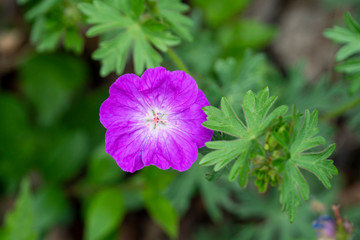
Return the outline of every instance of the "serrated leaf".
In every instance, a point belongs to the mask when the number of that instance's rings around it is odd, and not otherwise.
[[[216,104],[222,95],[226,97],[236,113],[241,113],[241,105],[237,103],[242,101],[247,90],[259,91],[266,85],[268,80],[267,73],[267,63],[263,54],[253,54],[251,50],[246,50],[242,60],[239,62],[233,58],[221,59],[216,61],[214,66],[218,81],[211,81],[209,87],[207,96],[212,105]]]
[[[352,74],[359,73],[360,71],[360,58],[352,58],[342,63],[338,64],[335,68],[336,71],[343,72],[348,74]]]
[[[158,66],[162,60],[162,57],[154,50],[141,32],[139,32],[134,42],[134,49],[133,53],[135,66],[135,71],[137,74],[141,74],[144,68],[152,68]]]
[[[123,200],[121,192],[117,189],[104,189],[99,192],[92,198],[88,208],[86,212],[85,225],[85,239],[92,240],[103,239],[120,225],[122,220],[125,215],[126,211]]]
[[[335,42],[340,43],[346,43],[359,40],[359,38],[357,35],[346,29],[341,27],[336,26],[332,29],[329,29],[324,31],[325,38],[326,37],[331,39]]]
[[[324,32],[324,35],[334,41],[334,42],[344,44],[337,53],[336,56],[336,61],[342,62],[335,67],[336,71],[342,72],[349,75],[356,75],[360,73],[360,60],[357,56],[360,52],[360,27],[358,23],[354,20],[350,13],[346,13],[345,17],[347,28],[340,27],[336,26],[332,29],[329,29]],[[360,90],[360,84],[352,85],[350,92],[354,92]]]
[[[345,18],[347,27],[351,29],[353,31],[351,32],[356,32],[360,34],[360,27],[359,25],[354,19],[348,11],[346,14],[345,12]]]
[[[240,140],[230,141],[217,141],[205,143],[208,148],[214,149],[218,150],[209,153],[201,159],[200,164],[205,166],[212,165],[216,164],[214,168],[215,171],[218,171],[232,160],[236,158],[242,152],[247,149],[249,145],[249,141],[244,139],[238,139]]]
[[[58,1],[56,0],[49,0],[47,1],[39,1],[39,3],[37,4],[26,13],[25,17],[27,20],[31,20],[37,16],[42,15],[51,9]]]
[[[189,28],[193,25],[191,20],[187,17],[181,14],[184,12],[188,10],[188,6],[178,0],[159,0],[158,3],[158,10],[160,15],[169,22],[170,26],[174,29],[172,30],[181,37],[189,41],[193,40],[192,39],[192,36],[189,30]]]
[[[301,197],[305,200],[309,200],[309,187],[299,168],[304,169],[314,174],[323,184],[327,188],[331,187],[329,179],[334,175],[337,174],[337,170],[332,161],[327,159],[335,149],[335,145],[333,144],[321,151],[317,152],[307,152],[308,150],[319,146],[325,143],[325,140],[321,137],[314,137],[318,132],[317,124],[318,118],[317,110],[311,113],[306,109],[303,122],[301,124],[295,123],[294,131],[289,148],[290,156],[285,165],[285,169],[283,179],[280,188],[280,200],[283,205],[283,210],[288,212],[291,223],[295,219],[296,209],[301,203]]]
[[[78,10],[75,1],[65,2],[67,1],[47,0],[42,0],[27,4],[32,7],[26,12],[25,17],[27,21],[31,23],[31,35],[30,37],[31,43],[35,44],[37,51],[41,52],[48,51],[53,51],[60,46],[64,46],[66,50],[72,51],[78,54],[82,52],[84,39],[81,34],[82,18],[81,14]],[[28,2],[28,0],[19,0],[20,5]]]
[[[118,29],[125,28],[135,23],[135,22],[126,16],[125,16],[117,9],[111,6],[104,2],[100,1],[94,1],[93,4],[87,3],[80,3],[78,6],[83,13],[88,16],[87,21],[90,24],[97,24],[92,27],[87,31],[87,35],[91,37],[98,35],[98,34],[106,32],[114,29]]]
[[[349,44],[342,47],[340,49],[337,53],[335,58],[337,62],[338,61],[342,61],[351,56],[359,52],[360,52],[360,46],[359,41],[357,42],[350,42]]]
[[[92,3],[82,3],[78,5],[80,10],[88,17],[87,22],[93,25],[87,32],[87,35],[92,37],[99,35],[101,36],[99,47],[94,53],[93,58],[101,61],[101,69],[100,74],[104,76],[115,70],[118,75],[122,73],[127,60],[128,55],[132,47],[135,72],[140,75],[145,68],[150,68],[158,66],[162,60],[161,56],[155,48],[163,52],[167,51],[168,47],[176,45],[180,42],[179,38],[173,35],[171,29],[183,36],[187,36],[184,25],[189,20],[181,14],[185,5],[176,1],[172,2],[158,2],[158,13],[163,19],[158,19],[156,14],[152,15],[149,20],[149,13],[143,11],[150,11],[149,8],[145,7],[148,3],[141,0],[132,1],[126,0],[118,3],[114,2],[105,2],[96,0]],[[145,22],[140,14],[147,14]],[[164,10],[164,6],[169,8]],[[168,14],[172,14],[171,19]]]
[[[220,131],[235,136],[241,136],[246,135],[246,130],[244,125],[236,115],[232,109],[227,99],[223,97],[221,100],[221,110],[211,106],[202,108],[207,115],[207,121],[202,124],[205,127],[213,130]]]
[[[246,187],[248,179],[248,173],[250,170],[250,165],[248,157],[248,151],[243,151],[240,156],[235,162],[229,173],[228,177],[229,181],[234,181],[237,176],[239,176],[239,183],[241,187]]]
[[[214,107],[205,107],[204,110],[207,115],[207,121],[203,123],[203,126],[213,130],[224,132],[238,138],[238,140],[228,141],[216,141],[205,143],[208,148],[217,150],[207,154],[200,162],[201,165],[214,165],[214,171],[218,171],[224,167],[233,160],[237,159],[229,174],[229,180],[233,181],[240,172],[239,179],[241,186],[245,186],[247,182],[247,176],[250,169],[248,156],[250,151],[256,144],[255,140],[259,137],[262,136],[273,120],[287,112],[287,107],[282,105],[269,114],[269,110],[276,100],[276,97],[269,97],[269,89],[266,88],[256,94],[251,91],[247,92],[244,97],[244,101],[242,105],[244,114],[246,121],[246,125],[240,120],[231,107],[226,98],[222,98],[221,103],[221,110]]]

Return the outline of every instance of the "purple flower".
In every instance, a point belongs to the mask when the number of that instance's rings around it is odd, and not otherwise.
[[[179,171],[184,171],[190,168],[197,158],[199,148],[203,147],[207,141],[211,140],[213,132],[200,125],[206,120],[206,115],[201,109],[209,104],[205,94],[198,88],[194,79],[183,71],[175,71],[171,72],[162,67],[157,67],[145,71],[141,78],[133,74],[126,74],[118,78],[109,90],[110,96],[103,103],[100,108],[100,121],[107,130],[105,138],[106,150],[116,161],[120,168],[129,172],[137,171],[145,166],[154,165],[161,169],[172,168]]]
[[[327,239],[332,240],[330,239],[335,239],[335,222],[330,216],[326,215],[325,216],[321,216],[319,217],[314,221],[313,222],[313,227],[316,231],[318,240],[319,239]]]

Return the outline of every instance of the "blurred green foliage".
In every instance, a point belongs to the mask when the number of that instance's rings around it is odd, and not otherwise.
[[[36,228],[36,222],[37,218],[33,204],[32,195],[30,191],[29,181],[24,180],[22,184],[19,196],[15,204],[15,207],[13,211],[7,214],[4,227],[1,232],[0,235],[2,239],[17,240],[26,240],[24,239],[33,240],[37,240],[39,232]]]
[[[31,31],[30,41],[36,45],[38,51],[55,51],[61,42],[65,49],[72,51],[78,54],[83,51],[84,43],[84,39],[81,32],[81,28],[83,25],[82,19],[83,17],[77,7],[78,2],[84,2],[81,0],[66,0],[62,1],[52,0],[44,0],[40,1],[30,0],[17,0],[18,3],[24,5],[28,9],[25,14],[24,18],[32,24]]]
[[[326,116],[335,109],[357,99],[358,87],[351,86],[352,96],[347,93],[349,89],[345,81],[330,81],[328,75],[313,83],[306,80],[302,65],[280,72],[274,62],[261,51],[273,41],[280,28],[242,15],[250,4],[251,0],[231,1],[217,1],[191,0],[188,5],[178,0],[108,0],[104,1],[78,0],[49,1],[18,0],[30,34],[30,42],[36,46],[37,53],[29,51],[20,56],[15,74],[13,87],[0,88],[0,203],[7,200],[14,204],[7,208],[0,230],[0,239],[22,240],[45,239],[56,229],[64,229],[69,232],[78,227],[76,237],[87,239],[119,239],[127,216],[135,213],[137,217],[148,217],[171,238],[181,235],[180,223],[192,209],[194,201],[203,209],[207,219],[193,226],[192,239],[312,239],[315,233],[311,228],[311,221],[317,216],[307,203],[302,204],[292,226],[279,203],[279,194],[270,186],[262,196],[254,190],[257,176],[249,175],[248,189],[243,189],[236,183],[230,183],[225,177],[231,169],[226,165],[218,172],[197,164],[203,156],[186,172],[163,171],[150,167],[131,175],[123,173],[104,149],[104,137],[105,131],[99,122],[99,106],[107,98],[109,85],[115,78],[97,80],[99,68],[86,56],[94,47],[86,47],[87,37],[99,36],[99,47],[93,52],[93,58],[101,61],[100,75],[133,71],[140,73],[146,68],[162,64],[173,70],[177,68],[166,53],[170,47],[177,46],[174,50],[184,62],[213,106],[218,106],[224,95],[243,121],[241,102],[248,90],[257,92],[268,85],[273,95],[279,96],[274,107],[294,104],[301,111],[318,108],[320,116],[320,130],[326,129],[326,137],[329,141],[340,130]],[[345,68],[337,69],[357,77],[358,64],[351,65],[350,73],[347,65],[359,51],[353,42],[358,40],[358,30],[351,17],[347,15],[348,27],[334,30],[344,33],[338,42],[346,44],[339,60],[345,60]],[[339,179],[332,181],[336,188],[324,193],[313,176],[305,175],[311,190],[310,200],[317,199],[329,206],[337,201],[341,186]],[[350,129],[360,129],[359,106],[344,114]],[[344,215],[358,226],[360,222],[358,206],[346,208]],[[229,140],[234,138],[216,132],[214,140]],[[201,153],[206,154],[211,150],[204,148]],[[132,58],[133,63],[126,61]]]

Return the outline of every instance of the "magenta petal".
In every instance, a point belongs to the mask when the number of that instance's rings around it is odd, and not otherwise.
[[[100,121],[106,129],[112,124],[117,121],[129,120],[129,118],[133,118],[135,117],[139,118],[139,114],[146,112],[148,105],[143,101],[143,97],[137,90],[136,86],[140,80],[140,78],[133,74],[125,74],[117,79],[114,84],[110,88],[110,97],[104,101],[100,108]]]
[[[168,119],[173,123],[176,128],[190,136],[195,143],[196,143],[198,148],[204,147],[206,142],[210,141],[214,132],[202,126],[202,124],[206,119],[206,115],[202,108],[210,105],[204,93],[199,89],[198,91],[197,98],[194,104],[189,108],[181,112],[173,113],[175,114],[170,115]]]
[[[139,91],[142,92],[148,103],[154,105],[158,106],[160,108],[165,108],[169,109],[174,112],[179,111],[185,109],[189,107],[195,102],[197,95],[198,88],[196,83],[194,79],[189,75],[182,71],[172,71],[174,72],[167,71],[162,67],[156,67],[158,68],[149,69],[145,71],[141,78],[142,83],[139,87]]]
[[[141,78],[133,74],[126,74],[118,78],[110,88],[110,97],[103,102],[100,108],[100,121],[107,130],[105,138],[106,150],[116,161],[120,168],[131,173],[149,165],[154,165],[162,169],[172,168],[179,171],[186,171],[197,160],[198,148],[205,146],[205,142],[210,141],[213,131],[206,129],[201,125],[206,119],[206,114],[201,109],[209,104],[203,92],[199,90],[194,79],[183,71],[177,71],[171,72],[161,67],[145,70]]]
[[[121,103],[125,106],[131,107],[135,105],[133,104],[138,104],[143,105],[144,103],[143,99],[140,93],[138,92],[137,87],[139,83],[141,80],[139,77],[134,74],[125,74],[118,78],[111,86],[109,91],[110,95],[110,97],[120,98],[122,99]]]
[[[170,167],[178,171],[183,171],[188,170],[191,166],[197,159],[198,152],[196,144],[185,134],[182,133],[177,130],[171,130],[173,131],[159,133],[157,136],[152,136],[144,147],[143,156],[143,161],[145,166],[154,165],[161,169],[167,169]]]
[[[120,95],[115,96],[111,96],[103,102],[100,108],[100,121],[105,128],[109,128],[113,123],[121,121],[126,122],[138,122],[142,118],[146,111],[142,105],[135,103],[129,106],[125,105],[126,101],[123,100],[127,96]]]
[[[106,152],[114,158],[121,169],[128,172],[134,172],[142,168],[144,165],[142,161],[142,156],[141,152],[144,139],[144,127],[135,123],[125,124],[121,122],[117,122],[110,126],[107,131],[105,139],[106,147]]]

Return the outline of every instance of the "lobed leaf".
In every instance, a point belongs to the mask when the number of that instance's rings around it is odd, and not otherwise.
[[[67,1],[47,0],[35,1],[31,3],[27,0],[18,0],[18,4],[23,4],[30,7],[25,16],[26,20],[31,23],[31,34],[30,39],[33,44],[36,44],[37,49],[39,52],[48,51],[54,51],[59,46],[63,45],[66,50],[72,51],[78,54],[82,52],[84,44],[84,40],[81,33],[82,19],[81,13],[78,10],[75,1]]]
[[[301,124],[297,123],[295,125],[294,132],[291,140],[289,149],[290,157],[286,162],[284,176],[280,188],[280,200],[283,205],[283,210],[288,212],[291,223],[294,220],[297,206],[301,205],[301,197],[305,200],[309,200],[309,187],[305,179],[301,173],[300,168],[304,169],[314,174],[323,184],[327,188],[332,187],[329,180],[332,176],[337,174],[337,170],[332,161],[327,159],[335,149],[335,143],[320,152],[305,152],[308,150],[324,144],[325,140],[321,137],[315,136],[318,132],[317,124],[318,118],[318,112],[314,111],[311,113],[306,109],[303,122]]]
[[[324,35],[334,41],[334,42],[344,44],[337,53],[335,58],[337,62],[342,62],[335,67],[336,71],[342,72],[349,75],[356,75],[360,73],[360,58],[357,56],[360,52],[360,26],[353,18],[349,13],[345,13],[345,19],[347,28],[340,27],[336,26],[332,29],[329,29],[324,32]],[[360,89],[360,84],[357,80],[352,80],[352,82],[357,82],[351,84],[350,92],[353,93]]]
[[[203,108],[208,117],[207,116],[207,121],[202,124],[205,127],[214,130],[223,132],[234,136],[241,137],[247,135],[246,129],[244,125],[234,112],[226,98],[221,98],[221,110],[211,106]]]
[[[158,9],[159,13],[165,20],[169,22],[170,26],[174,29],[172,30],[181,37],[189,41],[193,39],[189,29],[193,24],[191,20],[187,17],[185,17],[182,13],[188,10],[188,6],[182,3],[181,1],[177,0],[159,0],[158,3]]]
[[[115,70],[118,75],[123,72],[127,59],[130,50],[133,54],[134,66],[136,74],[141,74],[145,68],[151,68],[160,65],[162,58],[157,49],[163,52],[167,51],[168,47],[177,45],[181,40],[173,34],[173,32],[184,38],[192,37],[188,31],[191,21],[181,13],[186,10],[187,6],[177,0],[169,1],[160,1],[152,3],[142,0],[126,0],[119,2],[105,2],[96,0],[92,3],[82,3],[78,5],[80,10],[88,17],[87,22],[93,25],[87,32],[87,35],[92,37],[100,34],[101,38],[99,47],[94,53],[93,58],[101,61],[101,69],[100,73],[103,77]],[[142,17],[142,13],[147,16]]]
[[[200,162],[201,165],[214,165],[214,171],[218,171],[235,159],[236,159],[228,177],[231,182],[239,175],[240,186],[245,186],[247,182],[248,176],[250,169],[250,162],[249,155],[251,151],[256,145],[256,140],[264,134],[266,130],[275,119],[287,112],[287,107],[282,105],[269,114],[270,109],[276,100],[276,97],[269,97],[269,89],[266,88],[256,94],[251,91],[247,92],[244,97],[244,101],[242,105],[244,114],[246,121],[246,125],[239,119],[226,98],[221,98],[221,110],[211,106],[203,108],[207,116],[207,121],[203,123],[203,126],[213,130],[224,132],[238,138],[237,140],[227,141],[217,141],[205,143],[208,148],[217,150],[207,154]]]

